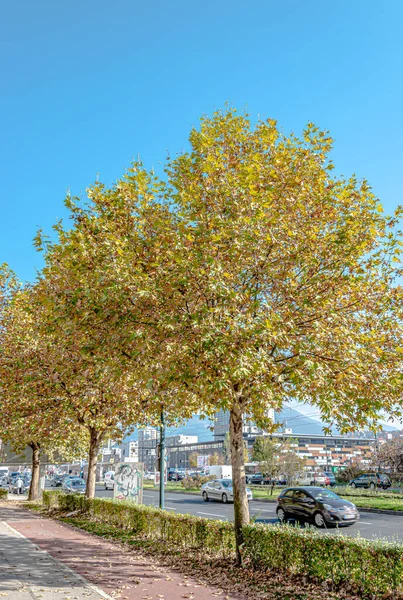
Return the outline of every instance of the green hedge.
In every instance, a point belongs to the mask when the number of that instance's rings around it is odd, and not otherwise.
[[[0,488],[0,499],[3,499],[8,497],[8,490],[3,488]]]
[[[255,569],[280,569],[294,574],[303,575],[319,581],[328,581],[337,587],[347,584],[356,590],[366,594],[403,593],[403,545],[394,543],[322,533],[313,528],[301,530],[288,525],[276,526],[265,526],[258,524],[244,528],[243,558],[248,560]]]
[[[222,556],[231,555],[234,549],[233,524],[218,521],[214,521],[188,515],[174,514],[143,505],[139,505],[127,502],[118,502],[103,498],[89,500],[83,496],[72,495],[50,492],[43,492],[43,502],[46,508],[58,507],[63,511],[73,512],[80,511],[88,515],[92,520],[101,522],[131,532],[138,537],[162,540],[176,547],[193,549]]]
[[[244,528],[244,541],[242,553],[245,564],[249,564],[255,569],[266,571],[271,570],[306,576],[318,582],[330,582],[335,588],[346,587],[372,598],[388,593],[393,593],[395,599],[403,590],[403,545],[323,533],[311,528],[302,530],[287,526],[270,526],[255,524]],[[234,537],[233,524],[200,518],[188,515],[174,514],[151,507],[124,502],[117,502],[103,498],[90,500],[82,496],[66,495],[59,492],[43,492],[43,503],[48,509],[56,507],[65,512],[79,511],[84,517],[133,534],[137,538],[162,540],[174,549],[179,548],[227,557],[232,556],[234,549]]]

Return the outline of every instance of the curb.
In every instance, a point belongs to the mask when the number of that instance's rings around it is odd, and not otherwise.
[[[403,510],[394,510],[386,509],[366,508],[358,507],[356,508],[360,511],[358,512],[372,513],[383,514],[399,516],[403,516]]]

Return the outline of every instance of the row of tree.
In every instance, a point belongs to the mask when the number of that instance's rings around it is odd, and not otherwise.
[[[291,398],[317,406],[324,420],[345,431],[375,423],[380,411],[401,415],[402,351],[401,290],[395,281],[400,273],[401,237],[396,229],[400,212],[387,218],[367,182],[333,176],[330,158],[332,139],[310,123],[300,138],[282,134],[273,119],[252,124],[248,116],[228,109],[201,120],[201,126],[190,133],[190,149],[167,161],[163,179],[137,162],[111,188],[97,182],[88,191],[88,202],[68,196],[65,202],[71,217],[71,227],[55,224],[56,242],[39,233],[35,244],[44,250],[45,267],[33,284],[21,286],[5,266],[2,271],[1,292],[0,354],[1,434],[17,445],[30,444],[35,457],[30,497],[36,496],[38,450],[75,449],[82,444],[88,445],[88,497],[94,494],[96,457],[104,436],[116,436],[135,424],[156,423],[162,410],[171,424],[198,413],[209,417],[221,408],[230,412],[230,441],[234,483],[235,523],[238,548],[242,541],[242,526],[250,521],[245,490],[243,424],[245,416],[268,428],[267,408],[280,409],[284,400]]]

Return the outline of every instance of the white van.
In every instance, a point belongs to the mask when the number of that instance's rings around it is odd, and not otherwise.
[[[104,482],[105,490],[111,489],[112,491],[114,488],[114,478],[115,472],[113,471],[109,471],[104,474]]]

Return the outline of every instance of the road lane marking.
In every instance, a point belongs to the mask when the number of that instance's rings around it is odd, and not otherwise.
[[[177,509],[173,507],[169,507],[165,506],[164,508],[167,510],[174,510],[176,511]]]
[[[212,516],[214,516],[224,518],[227,520],[227,518],[226,516],[222,514],[218,514],[203,512],[197,512],[197,514]]]
[[[260,512],[275,512],[275,509],[274,508],[270,510],[268,509],[260,509],[256,508],[255,510],[255,508],[252,510]]]
[[[372,522],[357,521],[358,524],[372,525]]]

